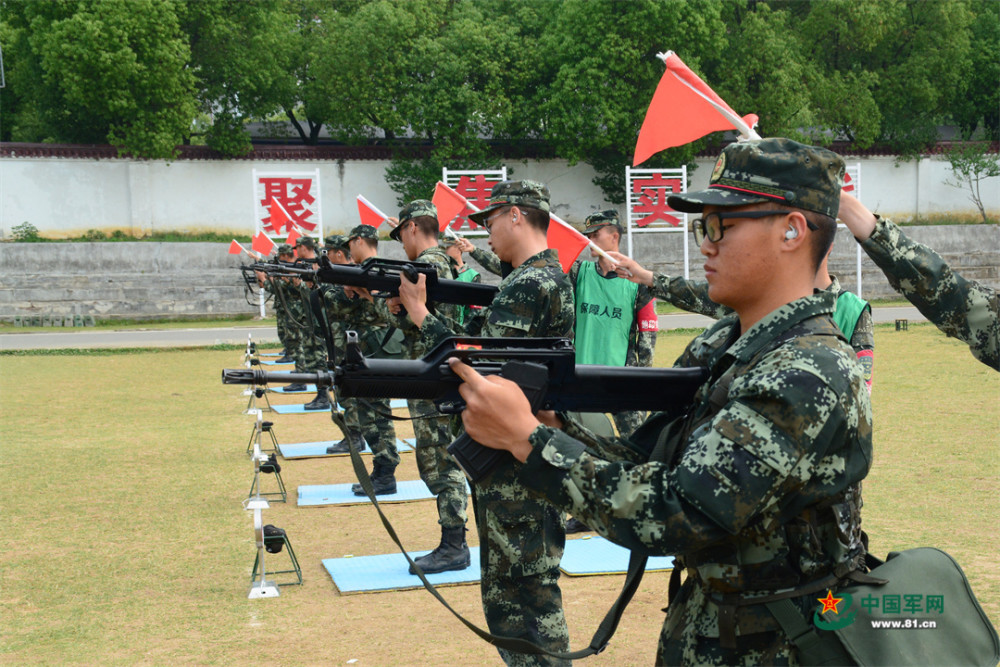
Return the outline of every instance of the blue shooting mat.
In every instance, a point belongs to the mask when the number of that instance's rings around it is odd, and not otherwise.
[[[261,352],[257,354],[260,357],[278,357],[282,356],[280,352]]]
[[[408,573],[409,564],[401,553],[380,555],[323,559],[322,564],[329,574],[341,594],[418,589],[423,587],[419,577]],[[478,583],[481,576],[479,560],[479,547],[470,547],[471,565],[464,570],[443,572],[426,575],[429,582],[438,587],[442,586]],[[430,552],[428,551],[409,552],[410,557],[414,559]]]
[[[344,484],[320,485],[302,485],[297,488],[297,506],[344,505],[371,504],[367,496],[357,496],[351,491],[352,483]],[[397,494],[378,495],[379,504],[385,504],[434,499],[434,496],[423,481],[419,480],[397,481]],[[466,483],[467,494],[469,488]]]
[[[295,361],[291,362],[281,362],[270,360],[261,360],[258,362],[262,365],[293,365]]]
[[[287,391],[287,387],[284,386],[278,387],[269,388],[270,391],[278,393],[291,394],[316,393],[317,389],[316,385],[310,384],[306,385],[306,389],[299,391]]]
[[[328,418],[330,414],[330,408],[328,407],[324,409],[310,410],[305,410],[305,404],[291,404],[289,405],[272,405],[271,407],[272,411],[278,414],[315,414],[326,415]]]
[[[322,442],[311,442],[287,444],[278,444],[278,450],[281,456],[286,459],[291,459],[334,456],[348,456],[348,453],[340,454],[327,454],[326,448],[338,441],[324,441]],[[400,453],[412,451],[414,446],[414,439],[397,439],[397,448]],[[369,456],[372,452],[369,447],[360,454]]]
[[[306,410],[303,404],[291,404],[287,405],[272,405],[272,411],[278,414],[329,414],[330,408],[319,410]],[[390,401],[390,409],[406,408],[406,401],[402,399],[394,399]]]
[[[628,549],[615,544],[598,535],[579,539],[567,540],[560,567],[563,572],[571,576],[581,576],[611,574],[623,574],[627,572],[630,553]],[[665,557],[650,557],[647,561],[645,572],[673,570],[673,557]]]

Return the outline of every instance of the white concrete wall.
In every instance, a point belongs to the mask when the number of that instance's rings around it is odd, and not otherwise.
[[[398,212],[396,197],[384,180],[387,161],[256,161],[189,160],[172,162],[117,159],[8,158],[0,159],[0,238],[10,238],[12,227],[27,221],[49,237],[77,236],[92,228],[110,232],[118,228],[134,235],[167,231],[213,231],[245,234],[254,229],[253,171],[297,171],[320,168],[323,223],[327,233],[347,230],[359,222],[355,199],[361,193],[389,215]],[[977,213],[965,190],[944,185],[951,172],[947,162],[937,156],[896,165],[892,157],[860,158],[862,200],[873,209],[901,220],[944,213],[975,217]],[[507,164],[511,177],[536,179],[548,183],[553,197],[553,210],[568,222],[581,222],[588,213],[606,206],[601,192],[592,182],[594,171],[586,164],[569,165],[560,159]],[[983,197],[992,216],[1000,218],[1000,177],[983,181]],[[690,176],[692,190],[705,187],[715,161],[704,158]],[[848,162],[860,160],[847,155]]]

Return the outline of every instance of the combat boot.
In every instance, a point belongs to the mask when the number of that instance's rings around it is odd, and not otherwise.
[[[302,392],[306,391],[307,387],[304,383],[293,383],[285,386],[284,391],[286,393],[298,392]]]
[[[353,442],[358,452],[366,451],[367,443],[360,433],[356,433],[348,431],[345,438],[338,442],[330,446],[326,450],[327,454],[341,454],[350,452],[349,442]]]
[[[464,526],[453,528],[442,527],[442,536],[440,545],[432,552],[415,560],[415,562],[425,574],[431,574],[446,571],[462,570],[468,568],[471,561],[470,552],[465,539],[466,530]],[[410,574],[417,574],[412,564],[409,568]]]
[[[328,389],[325,387],[320,387],[314,400],[304,405],[304,410],[329,410],[331,406],[328,395]]]
[[[396,481],[394,473],[395,467],[385,466],[375,463],[370,477],[375,495],[390,495],[397,493]],[[360,482],[352,485],[352,491],[354,495],[363,496],[367,495]]]

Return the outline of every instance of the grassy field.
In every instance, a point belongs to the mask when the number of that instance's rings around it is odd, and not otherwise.
[[[3,555],[0,561],[0,661],[5,664],[386,665],[501,664],[494,650],[466,630],[424,591],[340,596],[320,564],[322,558],[389,553],[395,549],[370,506],[299,508],[293,503],[297,485],[352,481],[350,462],[344,458],[283,461],[282,474],[290,492],[289,504],[273,503],[264,521],[286,529],[304,570],[304,585],[283,587],[278,599],[248,600],[246,594],[255,553],[249,513],[241,508],[253,477],[245,449],[252,426],[240,388],[219,383],[220,368],[240,366],[241,352],[229,349],[82,355],[0,356],[0,484],[3,491]],[[1000,473],[1000,375],[972,359],[966,348],[926,325],[912,325],[908,332],[876,327],[875,464],[865,484],[864,524],[876,554],[928,544],[947,550],[963,567],[991,620],[1000,623],[1000,572],[996,566],[1000,512],[994,496]],[[587,665],[651,664],[666,602],[667,574],[647,575],[610,648]],[[585,644],[623,581],[620,575],[561,579],[574,648]],[[433,548],[438,536],[433,502],[385,506],[405,545],[412,550]],[[270,416],[279,442],[296,442],[339,438],[327,415]],[[459,586],[442,591],[456,609],[481,622],[478,586]],[[691,334],[661,334],[657,364],[671,364]],[[418,478],[412,454],[404,454],[399,479]],[[270,566],[288,566],[283,554],[269,557]]]

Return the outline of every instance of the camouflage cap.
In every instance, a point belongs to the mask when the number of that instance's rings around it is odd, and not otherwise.
[[[392,239],[398,241],[404,224],[410,220],[417,217],[426,216],[437,218],[437,212],[436,207],[430,200],[415,200],[406,205],[399,213],[399,224],[388,234]]]
[[[324,247],[325,250],[336,250],[347,251],[349,250],[348,243],[348,236],[337,234],[326,236]]]
[[[458,239],[451,235],[443,233],[438,234],[438,239],[439,245],[443,248],[447,248],[452,246],[456,244]]]
[[[307,236],[302,236],[296,239],[295,246],[297,248],[301,246],[302,247],[310,248],[314,250],[317,248],[315,240],[311,237]]]
[[[292,246],[286,243],[287,244],[282,244],[277,247],[277,253],[280,257],[280,255],[290,255],[294,253]]]
[[[498,183],[492,187],[489,205],[485,208],[468,216],[474,223],[481,224],[497,209],[507,206],[515,206],[535,208],[546,212],[550,211],[550,197],[548,187],[540,182],[529,180],[512,180]]]
[[[620,224],[618,212],[613,209],[608,209],[593,213],[586,218],[583,233],[587,235],[594,233],[603,227],[611,225],[620,228]]]
[[[379,237],[376,228],[370,225],[364,224],[359,224],[351,230],[347,236],[348,241],[358,238],[363,238],[377,241]]]
[[[724,149],[714,168],[708,189],[669,196],[667,202],[670,207],[678,211],[692,213],[701,212],[706,205],[727,207],[766,202],[774,202],[827,215],[836,219],[839,208],[840,194],[845,172],[844,159],[827,149],[805,145],[786,138],[769,138],[760,140],[734,143]]]

